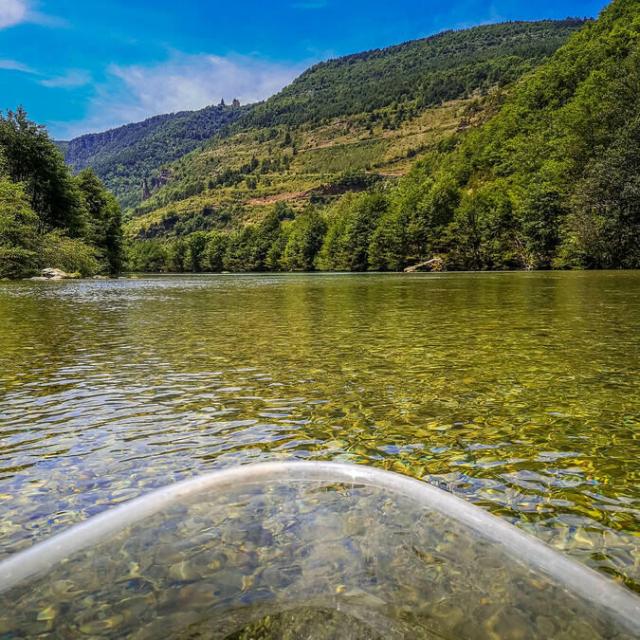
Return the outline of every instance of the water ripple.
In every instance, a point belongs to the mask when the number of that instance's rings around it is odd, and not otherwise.
[[[149,489],[220,467],[278,458],[331,459],[373,464],[432,482],[496,513],[568,553],[640,590],[640,470],[637,463],[640,452],[640,274],[632,273],[568,274],[501,274],[426,276],[263,276],[169,277],[97,282],[0,284],[0,557]]]

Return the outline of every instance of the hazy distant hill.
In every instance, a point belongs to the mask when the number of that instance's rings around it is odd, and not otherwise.
[[[58,143],[64,154],[67,162],[77,171],[90,166],[116,195],[124,206],[130,206],[141,199],[143,179],[147,178],[151,185],[158,180],[158,170],[161,166],[174,160],[193,150],[210,138],[223,127],[236,121],[245,109],[231,106],[210,106],[198,111],[187,111],[153,117],[142,122],[130,124],[100,133],[84,135],[67,142]]]

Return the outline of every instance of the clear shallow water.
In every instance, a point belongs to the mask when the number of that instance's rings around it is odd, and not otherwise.
[[[460,499],[420,481],[363,466],[309,461],[240,466],[175,484],[108,511],[50,541],[0,564],[0,634],[7,638],[93,638],[155,640],[159,638],[225,640],[551,640],[630,640],[640,637],[640,598]]]
[[[613,575],[640,591],[640,330],[640,273],[583,273],[384,276],[222,276],[145,278],[137,280],[0,284],[0,558],[102,510],[169,482],[234,464],[285,458],[342,460],[371,464],[430,481],[491,511],[597,569]]]

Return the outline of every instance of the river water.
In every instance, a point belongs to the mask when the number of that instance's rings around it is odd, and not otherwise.
[[[424,479],[485,508],[592,567],[640,589],[640,275],[636,272],[411,275],[172,276],[102,281],[0,283],[0,559],[106,508],[173,481],[231,465],[278,459],[329,459],[368,464]]]

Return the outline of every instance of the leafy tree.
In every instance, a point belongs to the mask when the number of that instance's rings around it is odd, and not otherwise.
[[[526,191],[519,213],[522,223],[524,238],[524,249],[523,260],[528,267],[548,269],[552,266],[560,241],[561,230],[566,214],[566,201],[561,192],[559,186],[551,182],[537,181]]]
[[[279,233],[277,237],[271,245],[265,260],[265,268],[269,271],[275,272],[284,269],[283,262],[283,258],[288,242],[291,229],[291,225],[281,225]]]
[[[407,215],[402,209],[394,208],[384,213],[380,218],[377,226],[372,234],[369,246],[369,266],[372,271],[401,271],[407,264]]]
[[[206,251],[208,236],[205,232],[200,231],[192,234],[187,237],[187,249],[184,261],[185,268],[195,273],[200,273],[207,270],[207,258]]]
[[[43,237],[42,256],[44,264],[53,265],[69,273],[79,274],[86,277],[95,274],[101,270],[96,248],[77,238],[69,238],[62,230],[58,229],[48,233]]]
[[[387,207],[387,201],[382,193],[374,192],[359,194],[348,194],[341,199],[330,214],[328,229],[318,262],[320,268],[329,270],[366,271],[369,267],[369,248],[372,236],[379,218],[385,211]]]
[[[220,272],[224,270],[224,259],[227,247],[227,237],[224,233],[214,231],[208,234],[204,254],[204,263],[208,271],[215,272]]]
[[[37,270],[40,261],[41,241],[39,234],[39,221],[37,216],[30,206],[22,185],[12,183],[7,179],[0,176],[0,278],[19,278],[31,275]]]
[[[115,275],[120,272],[122,265],[122,238],[120,206],[115,199],[104,187],[102,183],[91,169],[85,169],[76,178],[88,212],[88,229],[86,235],[87,239],[98,248],[99,253],[109,273]]]
[[[108,271],[112,275],[118,275],[123,270],[124,258],[122,220],[121,209],[114,197],[110,195],[110,202],[109,206],[110,212],[107,218],[107,223],[105,231],[105,237],[104,254]]]
[[[0,272],[15,278],[33,272],[37,267],[48,266],[88,275],[103,271],[114,274],[119,272],[122,264],[122,238],[120,208],[93,173],[88,171],[74,178],[65,164],[59,151],[49,138],[45,129],[28,120],[25,110],[19,109],[14,113],[0,114],[0,179],[3,183],[0,198],[2,210],[2,255]]]
[[[309,272],[314,270],[316,257],[322,245],[326,227],[324,220],[314,208],[310,208],[297,217],[291,226],[280,263],[285,270]]]
[[[247,226],[231,234],[228,239],[224,262],[225,270],[233,272],[249,272],[258,271],[261,265],[255,261],[256,254],[255,247],[256,232],[253,227]]]
[[[26,112],[21,108],[14,112],[9,111],[6,115],[0,114],[0,144],[5,158],[8,177],[14,182],[23,183],[32,209],[37,213],[43,225],[50,229],[63,228],[72,236],[79,237],[86,233],[87,221],[87,214],[80,191],[64,162],[62,155],[49,137],[45,129],[28,120]]]
[[[187,256],[188,250],[188,242],[183,238],[178,238],[168,245],[168,249],[167,262],[169,271],[177,273],[182,273],[189,270],[189,264]]]
[[[252,247],[250,250],[253,254],[250,260],[252,270],[262,271],[267,269],[267,265],[268,259],[272,246],[277,240],[281,232],[281,227],[280,216],[277,210],[273,210],[266,217],[255,229],[251,239]]]
[[[169,271],[169,252],[166,242],[156,239],[150,240],[146,240],[131,242],[126,246],[128,268],[132,271],[143,273],[155,273]]]
[[[580,266],[592,268],[640,268],[640,114],[620,130],[615,140],[606,153],[591,162],[572,202],[572,213],[568,223],[568,237],[564,249],[564,258]]]

